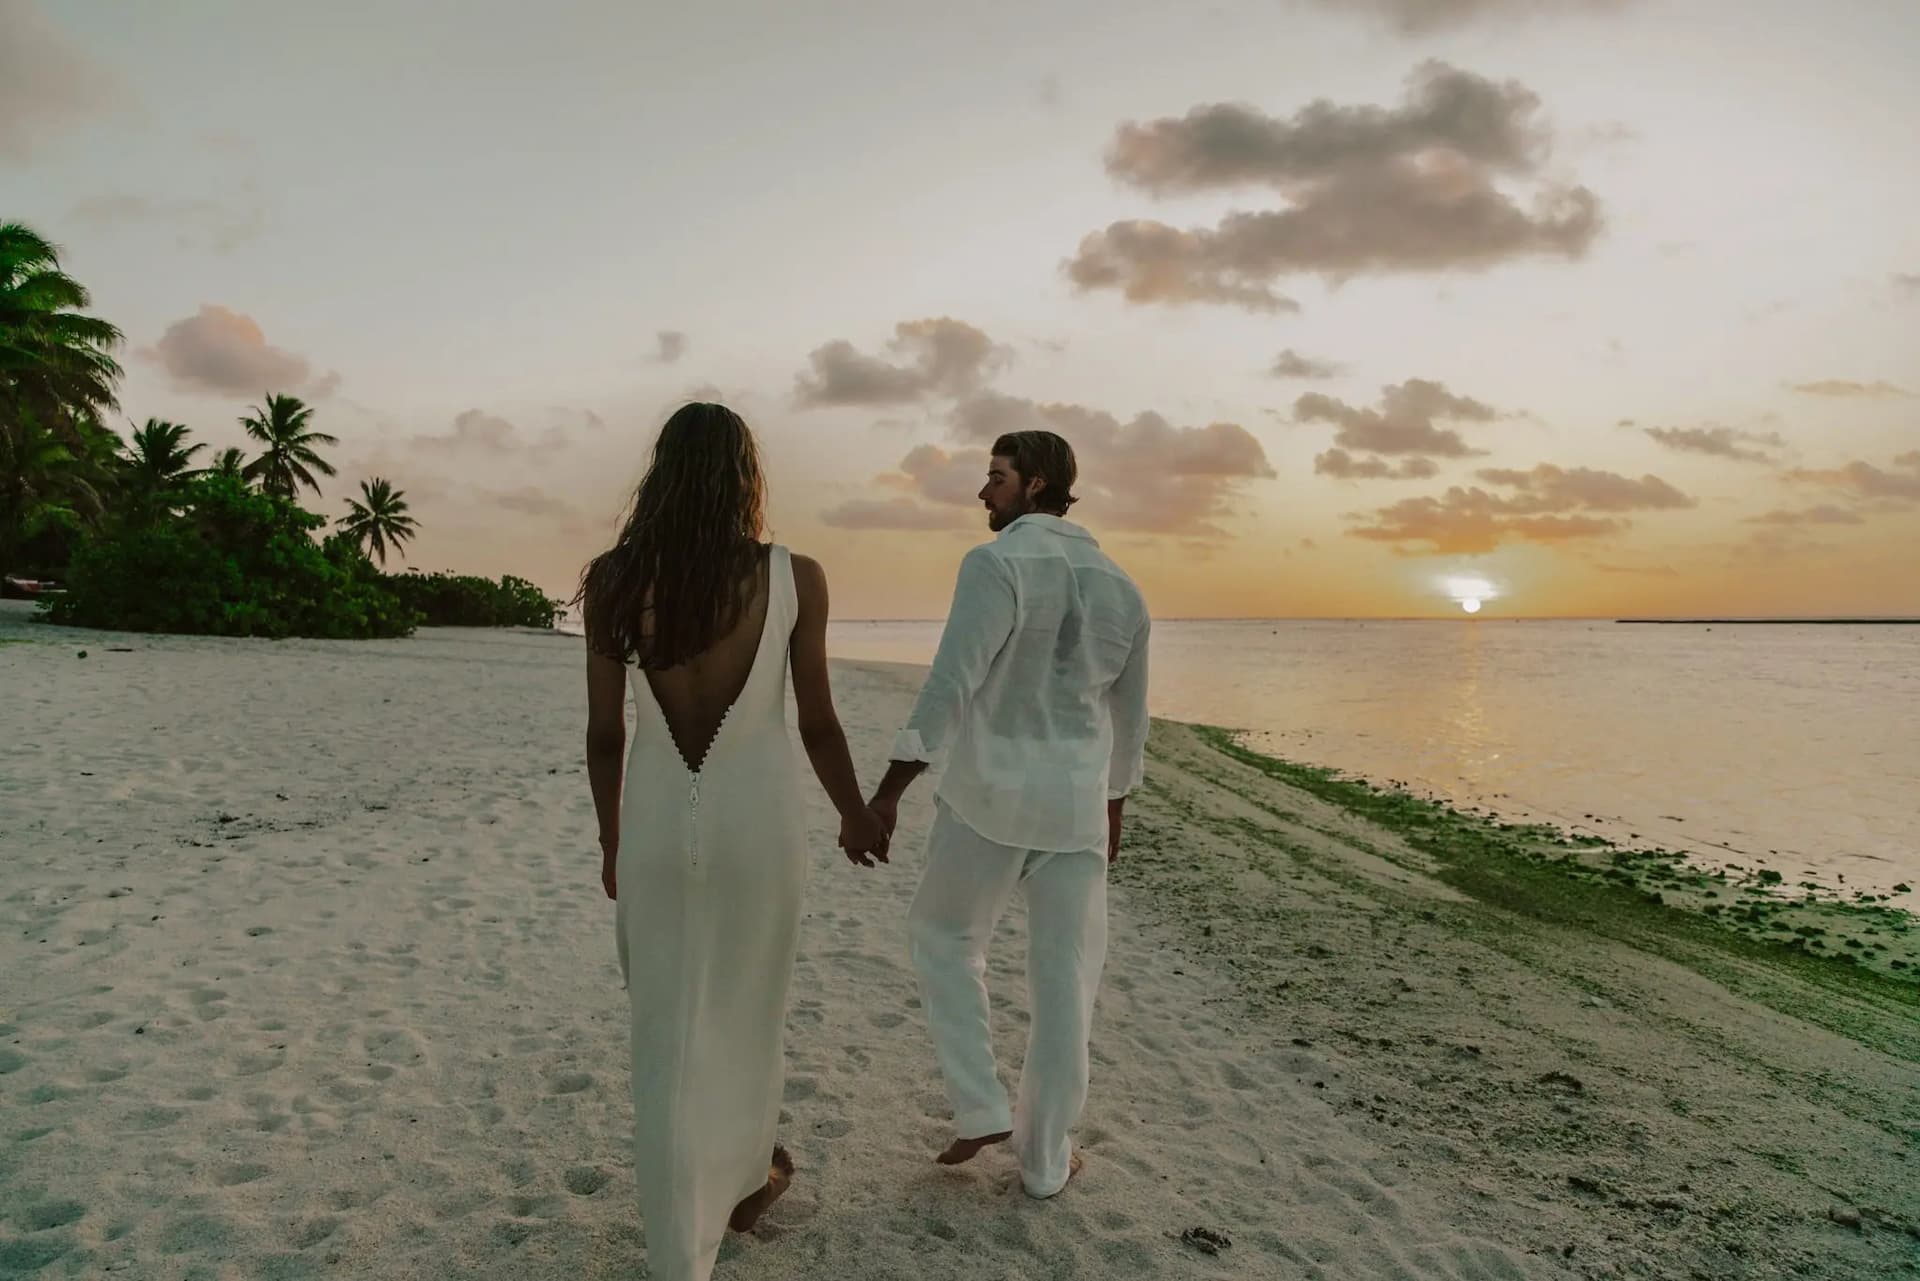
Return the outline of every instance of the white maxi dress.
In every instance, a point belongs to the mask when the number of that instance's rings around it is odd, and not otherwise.
[[[689,764],[676,745],[643,670],[634,665],[630,680],[638,715],[622,793],[616,912],[619,960],[630,1003],[637,1190],[645,1228],[649,1274],[658,1281],[707,1281],[734,1206],[765,1183],[782,1100],[784,1024],[806,868],[800,764],[785,717],[790,639],[798,608],[789,552],[778,544],[770,549],[766,621],[748,678],[701,759]]]

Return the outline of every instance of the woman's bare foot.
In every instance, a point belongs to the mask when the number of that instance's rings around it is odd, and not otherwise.
[[[945,1165],[957,1165],[972,1160],[983,1148],[1006,1141],[1011,1135],[1011,1131],[975,1138],[957,1139],[944,1151],[935,1158],[938,1163]]]
[[[776,1145],[773,1150],[766,1184],[738,1204],[729,1217],[730,1230],[743,1233],[751,1230],[759,1218],[790,1186],[794,1172],[792,1158],[784,1147]]]

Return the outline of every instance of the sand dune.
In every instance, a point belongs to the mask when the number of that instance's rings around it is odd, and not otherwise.
[[[0,694],[0,1276],[594,1278],[646,1275],[632,1186],[623,1008],[581,760],[580,642],[541,634],[437,631],[396,643],[246,642],[64,632],[20,625],[14,612],[1,628]],[[1810,1275],[1873,1277],[1911,1246],[1920,1093],[1913,1056],[1810,1029],[1686,970],[1595,943],[1492,945],[1419,916],[1480,909],[1402,862],[1340,854],[1325,840],[1284,884],[1237,857],[1227,824],[1260,820],[1179,727],[1161,727],[1133,859],[1115,886],[1113,953],[1100,1009],[1083,1178],[1050,1204],[1021,1196],[1002,1153],[955,1172],[929,1163],[949,1131],[906,955],[903,922],[930,808],[924,789],[906,816],[894,867],[857,872],[832,852],[830,810],[817,798],[808,817],[817,849],[791,1017],[784,1136],[801,1168],[793,1193],[721,1255],[724,1278],[1350,1277],[1482,1278],[1685,1274],[1714,1235],[1701,1227],[1732,1181],[1765,1167],[1782,1187],[1743,1192],[1742,1207],[1801,1196],[1806,1214],[1789,1224],[1733,1219],[1760,1263],[1806,1261]],[[910,669],[855,664],[835,670],[841,710],[869,778],[915,687]],[[1024,1022],[1018,911],[993,962],[1003,1066],[1017,1065]],[[1667,1246],[1613,1201],[1651,1188],[1683,1209],[1650,1211],[1701,1240]],[[1667,1106],[1718,1088],[1772,1092],[1771,1101],[1721,1099],[1718,1131]],[[1795,1176],[1741,1146],[1770,1113]],[[1614,996],[1584,1009],[1566,974],[1580,967]],[[1232,1239],[1217,1258],[1178,1238],[1197,1226]],[[1566,1154],[1571,1125],[1600,1153],[1592,1170]],[[1855,1228],[1824,1217],[1843,1197],[1868,1217]],[[1212,878],[1238,906],[1216,910],[1192,878]],[[1251,904],[1271,914],[1256,936],[1234,914]],[[1538,1080],[1554,1063],[1575,1085]]]

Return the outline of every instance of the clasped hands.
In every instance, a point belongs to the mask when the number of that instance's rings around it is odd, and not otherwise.
[[[874,867],[876,862],[889,863],[889,846],[897,820],[897,802],[876,795],[872,802],[842,817],[838,843],[850,862],[863,867]]]

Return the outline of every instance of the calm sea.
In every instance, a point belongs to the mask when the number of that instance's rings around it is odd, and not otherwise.
[[[1789,879],[1884,891],[1901,882],[1920,886],[1920,626],[1784,625],[1624,625],[1607,622],[1452,620],[1428,622],[1163,622],[1155,624],[1151,700],[1156,715],[1246,729],[1259,750],[1491,809],[1635,844],[1687,850],[1704,860],[1774,867]],[[926,663],[941,630],[938,623],[834,623],[830,649],[838,657]],[[1918,893],[1898,901],[1920,909]]]

